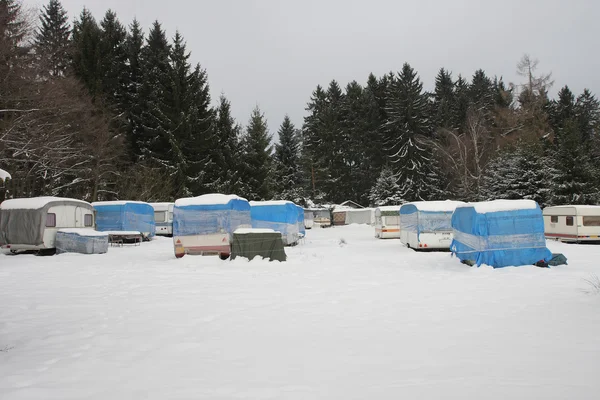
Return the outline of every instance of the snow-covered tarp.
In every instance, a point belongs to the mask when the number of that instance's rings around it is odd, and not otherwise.
[[[272,229],[281,233],[283,241],[285,245],[291,245],[297,243],[300,237],[300,212],[301,208],[291,201],[250,201],[251,210],[252,228],[263,228]],[[302,225],[303,227],[304,214],[302,210]]]
[[[428,232],[452,232],[452,214],[457,207],[466,203],[455,201],[447,200],[445,201],[423,201],[407,203],[401,206],[400,211],[400,229],[404,231],[413,232],[418,234]]]
[[[371,208],[365,208],[363,209],[352,209],[346,211],[345,220],[345,225],[354,224],[374,224],[375,210]]]
[[[547,248],[544,233],[544,224],[541,210],[536,202],[531,200],[501,200],[486,202],[465,204],[457,207],[452,217],[453,239],[450,249],[461,261],[471,262],[478,266],[484,264],[497,268],[511,266],[531,265],[541,260],[548,261],[553,256]]]
[[[74,228],[72,229],[61,229],[57,232],[55,244],[57,254],[66,253],[93,254],[102,254],[108,251],[109,238],[107,233],[103,232],[99,232],[92,229],[82,229]]]
[[[96,226],[99,231],[138,231],[150,238],[155,235],[154,209],[150,204],[136,201],[109,201],[107,202],[95,202],[91,204],[96,210]]]
[[[205,235],[219,233],[227,233],[232,235],[235,230],[239,228],[246,228],[251,227],[250,205],[246,199],[234,195],[212,194],[205,195],[191,198],[185,198],[176,200],[174,208],[173,227],[173,236],[186,236]]]
[[[93,208],[89,203],[75,199],[52,197],[39,197],[37,198],[28,198],[12,199],[6,200],[0,204],[0,245],[28,245],[39,246],[44,243],[44,234],[46,227],[46,222],[48,211],[51,207],[74,206],[89,210],[93,214]]]

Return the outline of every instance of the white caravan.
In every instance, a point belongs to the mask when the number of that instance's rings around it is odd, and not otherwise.
[[[567,242],[600,241],[600,206],[582,205],[566,205],[562,206],[545,207],[543,211],[544,227],[546,238]]]
[[[154,209],[154,217],[156,228],[156,235],[168,236],[172,236],[173,230],[173,213],[174,203],[168,202],[162,202],[158,203],[149,203]]]
[[[445,201],[420,201],[403,204],[400,210],[400,238],[403,244],[410,248],[417,250],[434,249],[444,249],[449,250],[453,238],[452,215],[457,206],[465,204],[461,202],[447,200]]]
[[[400,225],[399,227],[400,217],[399,212],[400,210],[400,206],[383,206],[375,209],[375,237],[380,239],[393,238],[400,238]]]
[[[41,253],[52,252],[55,248],[56,235],[58,230],[66,228],[79,228],[94,229],[94,209],[91,204],[84,201],[66,198],[48,197],[38,197],[6,200],[0,204],[0,245],[3,249],[7,249],[14,253],[21,251],[37,251]]]

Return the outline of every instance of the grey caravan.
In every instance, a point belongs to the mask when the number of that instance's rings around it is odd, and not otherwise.
[[[14,253],[21,251],[38,251],[42,253],[49,252],[55,249],[55,242],[57,231],[64,228],[85,228],[94,229],[94,210],[90,203],[74,199],[51,197],[38,197],[6,200],[0,204],[0,247]]]

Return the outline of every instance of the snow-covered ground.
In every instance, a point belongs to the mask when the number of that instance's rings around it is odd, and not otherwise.
[[[566,254],[570,265],[548,269],[528,267],[498,269],[466,267],[446,253],[416,253],[402,246],[398,240],[374,240],[372,227],[350,226],[309,230],[304,245],[286,249],[289,261],[284,263],[255,260],[220,261],[217,257],[174,257],[171,239],[160,238],[137,247],[110,248],[108,255],[63,255],[48,257],[0,255],[0,399],[471,399],[597,399],[600,395],[600,297],[585,280],[593,274],[600,275],[600,246],[549,243],[550,250]]]

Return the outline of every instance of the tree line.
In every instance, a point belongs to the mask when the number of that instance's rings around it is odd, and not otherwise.
[[[516,67],[523,82],[508,83],[479,69],[469,78],[440,68],[432,92],[427,92],[417,72],[406,62],[400,71],[378,77],[370,73],[364,85],[353,80],[343,88],[333,79],[326,88],[317,86],[308,100],[303,126],[297,129],[286,115],[274,140],[262,111],[257,106],[244,127],[231,116],[231,104],[223,94],[213,106],[206,69],[192,63],[181,32],[169,37],[157,20],[145,34],[137,20],[125,27],[111,9],[98,22],[86,8],[71,23],[59,0],[49,0],[36,21],[19,0],[0,0],[0,167],[12,173],[5,196],[18,197],[57,195],[91,200],[120,199],[162,201],[214,192],[234,193],[253,200],[278,198],[300,203],[337,203],[349,199],[364,205],[397,204],[408,201],[452,198],[469,201],[492,199],[534,199],[542,205],[598,202],[600,195],[600,173],[593,163],[599,152],[600,103],[588,89],[576,95],[565,85],[554,100],[549,97],[552,76],[538,72],[538,62],[525,55]]]

